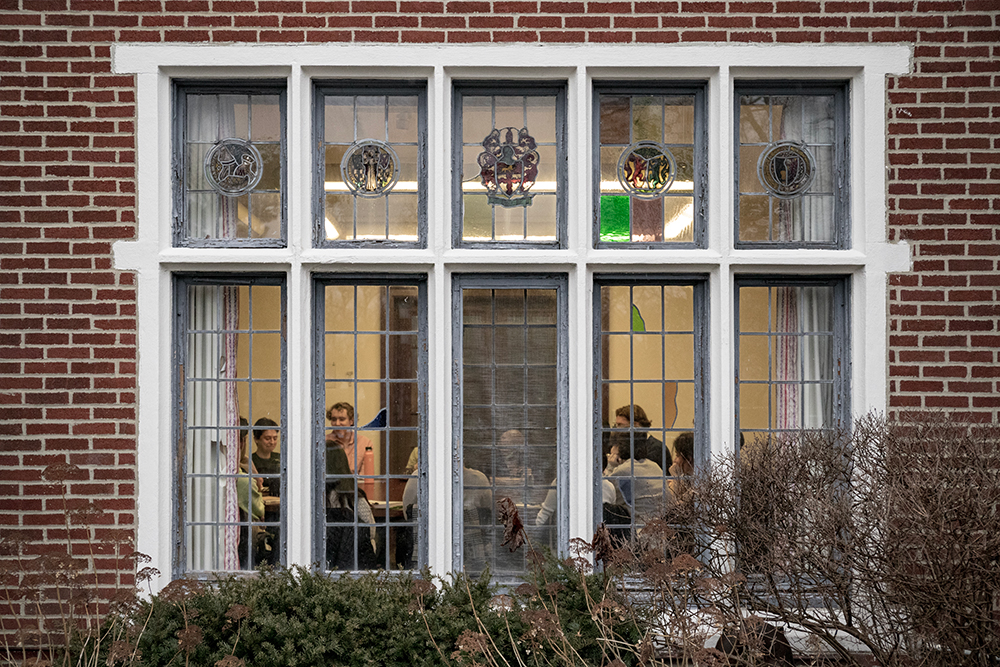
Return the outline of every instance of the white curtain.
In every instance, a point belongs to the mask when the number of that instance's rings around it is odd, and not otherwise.
[[[188,522],[198,525],[191,530],[187,547],[189,569],[197,570],[239,569],[237,546],[239,534],[239,513],[235,481],[239,463],[239,413],[235,382],[239,301],[238,286],[190,286],[189,291],[189,320],[191,330],[207,332],[188,336],[187,398],[188,494],[187,501]]]
[[[227,197],[212,191],[204,172],[204,155],[212,145],[189,143],[188,170],[189,190],[202,191],[188,193],[187,209],[188,232],[191,237],[232,239],[237,237],[238,225],[238,198]],[[238,127],[236,105],[245,106],[247,96],[191,94],[187,98],[188,142],[216,142],[225,138],[244,137],[248,129]]]
[[[776,386],[775,427],[780,430],[831,428],[833,409],[832,306],[833,288],[828,286],[781,286],[774,288],[775,330],[777,335],[775,380]]]
[[[816,162],[817,175],[809,191],[813,193],[828,192],[832,184],[832,164],[827,164],[826,156],[818,154],[813,144],[833,144],[833,119],[830,98],[821,96],[791,96],[780,99],[782,103],[772,98],[772,113],[780,113],[780,136],[773,140],[795,140],[809,145]],[[834,199],[832,195],[807,194],[790,200],[774,199],[778,217],[776,241],[831,241],[834,237]]]

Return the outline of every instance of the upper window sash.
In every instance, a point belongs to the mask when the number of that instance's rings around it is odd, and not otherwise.
[[[285,247],[287,238],[286,151],[286,85],[284,81],[199,82],[178,80],[173,83],[174,112],[172,158],[173,200],[173,245],[185,247]]]
[[[320,81],[314,86],[313,123],[314,140],[313,199],[314,222],[313,235],[314,247],[360,246],[379,247],[426,247],[427,181],[427,99],[425,83],[401,81]]]
[[[567,134],[565,82],[507,81],[458,81],[453,86],[452,190],[453,246],[471,248],[566,247]]]
[[[593,103],[593,244],[599,248],[702,248],[706,246],[707,160],[708,127],[706,116],[706,85],[700,82],[634,83],[595,83]]]
[[[849,129],[847,108],[848,82],[782,81],[737,81],[734,90],[734,235],[736,248],[804,247],[841,249],[849,247],[849,181]]]

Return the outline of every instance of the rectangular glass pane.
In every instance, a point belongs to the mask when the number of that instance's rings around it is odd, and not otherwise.
[[[283,334],[269,327],[283,319],[282,287],[242,283],[213,284],[194,279],[180,288],[178,305],[183,325],[182,369],[183,425],[185,456],[183,490],[186,511],[180,529],[185,536],[186,566],[190,571],[247,570],[263,563],[278,564],[281,558],[281,498],[284,476],[281,454],[285,341]]]
[[[629,539],[651,519],[670,519],[676,508],[687,500],[670,478],[691,475],[695,460],[695,423],[700,410],[696,380],[703,353],[695,348],[695,286],[646,283],[600,285],[600,307],[596,317],[601,334],[598,375],[602,380],[598,409],[601,426],[602,473],[597,481],[603,510],[595,519],[610,524],[617,539]],[[680,450],[672,443],[681,440]]]
[[[175,239],[176,245],[202,245],[206,242],[233,241],[232,245],[254,244],[255,240],[272,241],[261,245],[274,246],[283,243],[284,199],[284,93],[221,93],[216,89],[201,86],[181,87],[179,112],[184,116],[183,128],[175,138],[175,153],[181,156],[183,179],[175,185],[181,196],[182,224]]]
[[[344,283],[320,285],[323,352],[322,377],[325,388],[323,467],[325,474],[321,479],[323,504],[319,554],[326,570],[404,569],[416,567],[419,559],[419,469],[421,360],[423,334],[419,285],[402,283],[382,284]]]
[[[599,93],[599,181],[596,185],[599,201],[597,212],[598,241],[614,243],[690,243],[694,241],[694,207],[692,195],[695,191],[695,133],[696,99],[694,95],[621,94],[623,93]]]
[[[557,289],[462,289],[462,394],[461,419],[465,427],[462,435],[463,569],[477,574],[487,567],[500,579],[512,579],[525,571],[524,553],[512,554],[501,545],[504,527],[496,522],[496,501],[509,497],[518,509],[534,547],[556,547],[557,471],[558,430],[557,425],[557,343],[559,315]]]
[[[470,93],[461,95],[461,169],[459,173],[461,194],[456,201],[460,222],[461,240],[468,242],[554,243],[558,241],[558,201],[561,196],[558,185],[563,170],[561,137],[564,131],[557,112],[562,102],[562,94],[521,92],[526,87],[520,86],[516,93],[501,95]]]

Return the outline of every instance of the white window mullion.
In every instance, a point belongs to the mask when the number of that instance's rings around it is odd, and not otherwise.
[[[426,494],[427,526],[427,563],[436,574],[452,571],[452,479],[451,475],[452,431],[451,379],[452,375],[451,334],[452,328],[451,275],[441,258],[449,246],[451,237],[450,190],[451,98],[450,79],[443,66],[437,65],[428,86],[428,217],[427,244],[437,259],[428,277],[428,373],[427,404],[428,408],[427,459],[428,482]]]

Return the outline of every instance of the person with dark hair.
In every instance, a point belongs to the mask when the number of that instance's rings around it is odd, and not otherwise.
[[[684,478],[694,474],[694,432],[682,432],[674,439],[674,460],[669,469],[671,479],[669,485],[675,501],[682,502],[686,500],[690,490],[690,485]]]
[[[248,446],[248,439],[250,431],[248,419],[240,416],[239,445],[240,449],[239,474],[236,480],[236,492],[241,524],[237,549],[241,569],[252,569],[262,563],[277,564],[277,552],[274,537],[275,533],[267,530],[258,525],[246,525],[250,522],[257,524],[265,521],[266,509],[262,494],[263,485],[261,479],[256,476],[258,472],[250,461]],[[248,475],[248,469],[253,475]],[[255,539],[250,539],[252,533]]]
[[[648,447],[646,451],[649,455],[650,460],[655,461],[662,471],[670,468],[672,464],[672,457],[670,451],[661,440],[653,436],[647,429],[651,429],[651,421],[642,407],[636,403],[619,407],[615,412],[615,428],[630,428],[635,429],[633,441],[634,446],[639,446],[641,440],[648,441]]]
[[[278,424],[270,418],[262,417],[255,422],[253,431],[254,443],[254,452],[252,456],[252,464],[257,473],[266,476],[262,479],[263,485],[263,495],[275,497],[280,496],[280,455],[276,450],[279,440]]]

